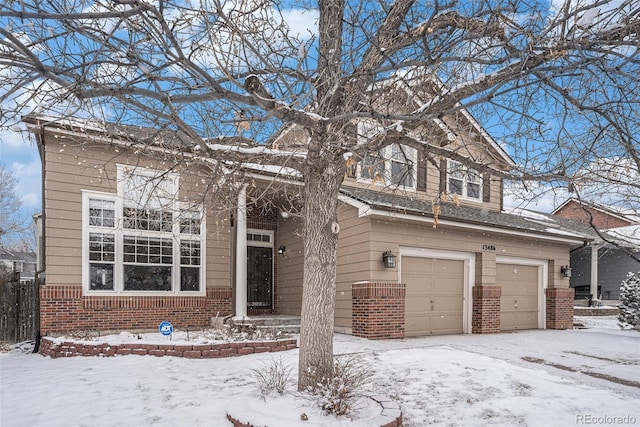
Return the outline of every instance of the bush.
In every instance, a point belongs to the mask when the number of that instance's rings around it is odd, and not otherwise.
[[[635,327],[640,326],[640,272],[636,274],[629,273],[627,277],[621,284],[620,303],[619,307],[620,311],[618,319],[621,326],[630,325]]]
[[[277,358],[273,358],[269,361],[265,362],[261,368],[252,370],[260,393],[263,399],[275,393],[283,395],[287,387],[293,383],[292,376],[292,367],[286,364],[281,357]]]
[[[372,373],[365,369],[354,356],[339,356],[335,358],[334,371],[322,373],[314,372],[320,379],[317,385],[307,388],[308,398],[316,402],[323,410],[326,414],[333,414],[338,416],[347,415],[355,409],[358,401],[363,396],[362,389]]]

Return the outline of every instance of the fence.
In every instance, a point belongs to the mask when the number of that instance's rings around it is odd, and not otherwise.
[[[21,283],[19,273],[11,273],[7,275],[0,274],[0,341],[4,341],[15,343],[36,338],[36,333],[39,328],[39,288],[36,281],[32,281]]]

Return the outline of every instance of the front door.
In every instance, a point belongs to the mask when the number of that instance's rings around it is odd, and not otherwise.
[[[255,309],[272,309],[273,266],[273,248],[269,247],[247,246],[247,307]]]

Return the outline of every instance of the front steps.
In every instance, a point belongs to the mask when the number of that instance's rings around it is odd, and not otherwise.
[[[300,316],[284,315],[252,315],[242,319],[237,319],[231,318],[229,321],[236,325],[249,326],[255,326],[256,330],[261,330],[265,332],[287,334],[300,334]]]

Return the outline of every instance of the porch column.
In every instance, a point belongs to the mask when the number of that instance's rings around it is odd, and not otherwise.
[[[247,316],[247,227],[246,204],[246,184],[241,187],[238,198],[236,225],[236,259],[235,304],[235,314],[234,318],[242,320]]]
[[[599,248],[597,244],[590,244],[591,251],[591,255],[590,278],[590,293],[594,302],[595,303],[599,299],[598,290],[598,252]]]

